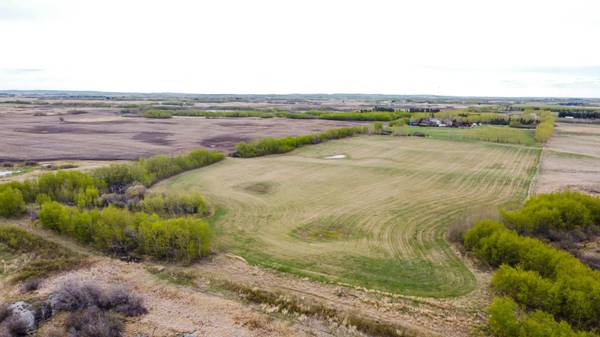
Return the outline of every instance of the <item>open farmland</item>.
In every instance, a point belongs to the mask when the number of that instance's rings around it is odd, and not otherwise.
[[[593,194],[600,194],[600,125],[592,124],[576,124],[558,123],[555,136],[550,140],[544,150],[540,168],[540,173],[536,181],[536,193],[547,193],[566,189],[577,190]]]
[[[407,126],[398,129],[398,133],[412,134],[421,133],[434,139],[465,141],[481,141],[511,144],[518,144],[530,146],[536,146],[536,142],[534,138],[534,130],[526,129],[513,128],[506,126],[497,126],[486,125],[470,128],[449,128],[429,127]]]
[[[540,149],[521,146],[445,141],[429,139],[370,136],[354,138],[305,147],[288,154],[251,159],[229,159],[209,167],[185,173],[163,182],[154,188],[159,191],[201,191],[218,209],[213,219],[219,246],[242,256],[250,262],[325,281],[333,281],[398,293],[438,297],[461,295],[473,290],[476,282],[474,276],[445,240],[448,225],[484,210],[521,201],[526,197]],[[346,155],[345,159],[327,159],[337,155]]]
[[[229,151],[239,142],[268,136],[279,137],[318,132],[334,127],[357,125],[358,123],[341,121],[244,118],[210,119],[190,117],[179,117],[163,120],[129,117],[121,116],[116,110],[104,109],[86,109],[87,113],[72,113],[70,109],[30,107],[20,109],[4,105],[0,110],[0,161],[74,159],[100,160],[135,159],[156,154],[166,154],[193,149],[200,146]]]

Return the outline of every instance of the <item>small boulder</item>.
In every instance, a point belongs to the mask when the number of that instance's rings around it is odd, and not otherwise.
[[[35,329],[36,323],[34,312],[33,312],[29,303],[23,301],[19,301],[7,306],[11,313],[11,317],[16,320],[22,321],[27,328],[27,330],[31,331]]]

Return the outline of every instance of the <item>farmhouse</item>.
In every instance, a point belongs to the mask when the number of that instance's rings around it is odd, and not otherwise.
[[[435,118],[431,117],[427,117],[420,120],[416,123],[416,125],[426,127],[452,127],[453,125],[453,121],[449,119],[440,120],[440,119]]]

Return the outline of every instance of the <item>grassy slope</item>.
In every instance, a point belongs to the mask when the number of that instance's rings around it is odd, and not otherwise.
[[[508,203],[519,202],[525,197],[535,168],[538,149],[482,143],[455,142],[416,138],[370,136],[353,138],[302,148],[289,154],[251,159],[228,159],[212,166],[182,174],[159,184],[156,190],[199,190],[223,210],[214,224],[217,229],[217,241],[221,248],[235,252],[253,263],[326,281],[341,282],[404,294],[441,297],[465,294],[475,287],[475,278],[458,257],[454,255],[444,238],[447,225],[464,217],[465,213]],[[337,154],[347,154],[349,159],[328,160],[323,157]]]

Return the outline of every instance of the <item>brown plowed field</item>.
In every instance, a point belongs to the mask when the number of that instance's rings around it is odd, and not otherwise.
[[[245,118],[206,119],[201,117],[176,117],[168,119],[154,119],[134,117],[125,117],[110,109],[92,109],[86,114],[70,114],[59,109],[40,111],[34,108],[17,110],[13,108],[0,107],[0,161],[75,159],[100,160],[134,159],[155,154],[166,154],[193,149],[201,146],[226,151],[232,150],[236,144],[242,141],[272,136],[279,137],[319,132],[328,128],[357,125],[359,123],[342,121]]]

